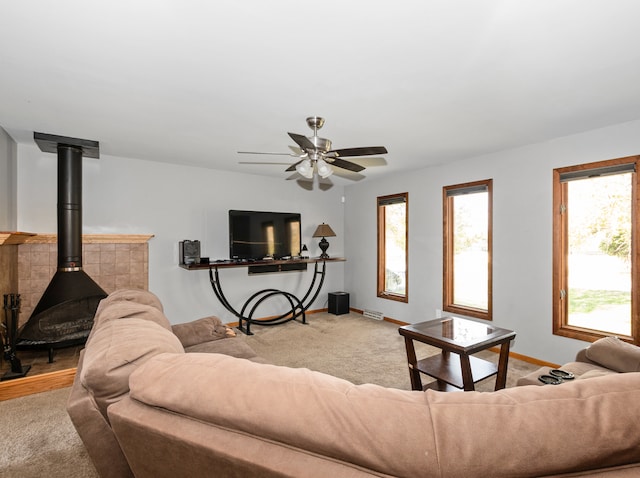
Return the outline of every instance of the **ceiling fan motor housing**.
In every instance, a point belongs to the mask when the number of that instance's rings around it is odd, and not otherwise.
[[[314,136],[309,138],[310,141],[314,144],[315,148],[321,152],[325,153],[331,150],[331,146],[332,144],[330,140],[316,136]]]

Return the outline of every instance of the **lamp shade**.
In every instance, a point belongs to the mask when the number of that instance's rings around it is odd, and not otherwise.
[[[318,226],[312,237],[335,237],[336,235],[329,225],[322,223],[322,224]]]
[[[333,174],[333,170],[323,159],[319,159],[316,163],[317,172],[322,178],[326,178]]]
[[[313,177],[313,167],[310,160],[309,159],[305,159],[297,164],[295,168],[298,173],[305,177],[309,179]]]

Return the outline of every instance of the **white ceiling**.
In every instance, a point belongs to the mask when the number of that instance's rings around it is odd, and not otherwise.
[[[370,178],[520,146],[640,118],[640,2],[636,0],[413,0],[395,2],[375,0],[152,0],[121,1],[69,0],[23,0],[3,2],[0,8],[0,124],[17,142],[33,144],[33,131],[100,141],[101,154],[136,158],[287,178],[284,165],[242,165],[239,161],[288,162],[292,157],[238,155],[237,150],[287,152],[295,145],[286,132],[311,135],[304,118],[319,115],[327,119],[319,135],[331,139],[335,148],[386,145],[386,165],[367,168],[363,174]]]

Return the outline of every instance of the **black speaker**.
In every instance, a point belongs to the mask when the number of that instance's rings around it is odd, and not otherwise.
[[[328,312],[335,315],[340,315],[349,313],[349,293],[345,292],[332,292],[328,294]]]
[[[181,264],[196,264],[200,263],[200,241],[196,240],[193,241],[189,240],[179,241],[179,259]]]

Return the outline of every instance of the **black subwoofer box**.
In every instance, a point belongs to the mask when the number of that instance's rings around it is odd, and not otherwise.
[[[345,314],[349,313],[349,293],[345,292],[332,292],[328,294],[328,312],[332,314],[339,315]]]

